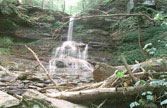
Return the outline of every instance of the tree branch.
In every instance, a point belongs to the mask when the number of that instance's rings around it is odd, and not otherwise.
[[[129,17],[134,16],[141,17],[141,16],[145,17],[148,21],[153,22],[154,22],[154,19],[153,19],[147,15],[145,14],[110,14],[106,15],[99,15],[87,16],[75,17],[74,21],[75,20],[84,19],[88,18],[101,17],[109,17],[122,16],[128,16]]]
[[[26,45],[24,46],[33,54],[37,61],[44,71],[49,80],[56,86],[56,84],[54,80],[50,77],[49,73],[42,63],[40,61],[38,57],[34,51]]]
[[[125,67],[127,70],[130,76],[135,83],[139,80],[134,76],[134,75],[129,67],[127,62],[123,54],[121,54],[121,57],[124,63]]]

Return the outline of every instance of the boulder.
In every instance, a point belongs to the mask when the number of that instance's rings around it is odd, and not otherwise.
[[[118,68],[116,68],[112,66],[110,66],[104,63],[97,63],[93,72],[93,76],[95,81],[98,82],[105,80],[105,79],[114,74],[117,69]]]
[[[20,101],[14,97],[10,95],[7,94],[7,93],[0,91],[0,97],[1,95],[0,100],[0,108],[6,108],[13,107],[19,105]]]
[[[65,63],[62,61],[56,61],[56,66],[59,68],[63,68],[67,67]]]

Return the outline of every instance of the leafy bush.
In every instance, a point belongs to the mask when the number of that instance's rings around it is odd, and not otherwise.
[[[126,58],[128,63],[130,64],[134,64],[136,59],[138,61],[142,62],[140,61],[145,61],[146,59],[141,52],[141,50],[139,48],[134,50],[129,51],[125,51],[124,54]],[[120,63],[123,63],[121,58],[119,55],[118,60]]]
[[[12,38],[7,37],[4,37],[0,38],[0,44],[1,42],[0,47],[0,54],[3,54],[8,55],[10,51],[10,49],[13,45],[13,41]]]
[[[16,6],[13,4],[13,1],[6,0],[2,0],[4,1],[0,4],[0,12],[5,15],[9,15],[13,13],[13,12],[12,8]]]
[[[62,25],[63,23],[64,22],[56,21],[58,22],[54,23],[53,28],[56,28]]]
[[[4,43],[6,45],[12,45],[13,43],[13,42],[12,38],[8,37],[1,37],[0,39],[0,43],[3,44],[4,47]]]
[[[152,43],[152,48],[155,48],[156,50],[153,55],[150,56],[153,57],[159,57],[161,55],[166,56],[167,54],[167,26],[153,26],[146,29],[142,30],[141,37],[141,42],[143,46],[147,44]],[[117,42],[118,50],[116,53],[113,54],[120,55],[122,53],[124,53],[126,57],[129,64],[133,64],[135,60],[141,61],[145,61],[146,59],[141,52],[141,49],[139,48],[138,41],[138,31],[134,32],[128,32],[122,35],[121,40],[122,41]],[[119,64],[120,63],[122,63],[122,61],[120,57],[118,57]],[[150,49],[149,53],[151,51]]]

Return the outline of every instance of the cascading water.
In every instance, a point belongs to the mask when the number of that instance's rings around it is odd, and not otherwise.
[[[90,77],[92,76],[93,68],[90,63],[89,63],[86,61],[88,56],[88,45],[86,45],[82,43],[78,43],[74,41],[72,41],[73,27],[74,17],[70,18],[69,28],[68,30],[67,41],[64,42],[61,47],[58,47],[54,49],[52,58],[51,59],[49,62],[49,67],[50,73],[55,73],[53,72],[60,73],[66,73],[74,75],[81,75],[85,77]]]

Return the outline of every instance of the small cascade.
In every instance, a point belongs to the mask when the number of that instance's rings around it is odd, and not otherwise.
[[[65,73],[73,75],[81,75],[86,77],[90,77],[92,76],[93,68],[90,63],[87,62],[88,54],[88,46],[87,44],[79,43],[72,41],[73,25],[74,17],[70,18],[69,28],[68,30],[67,41],[66,41],[61,45],[63,46],[58,47],[53,50],[53,55],[50,61],[49,62],[49,67],[50,73]]]
[[[74,18],[72,18],[74,17],[70,18],[70,21],[68,30],[67,41],[72,41],[73,28],[73,26]]]

